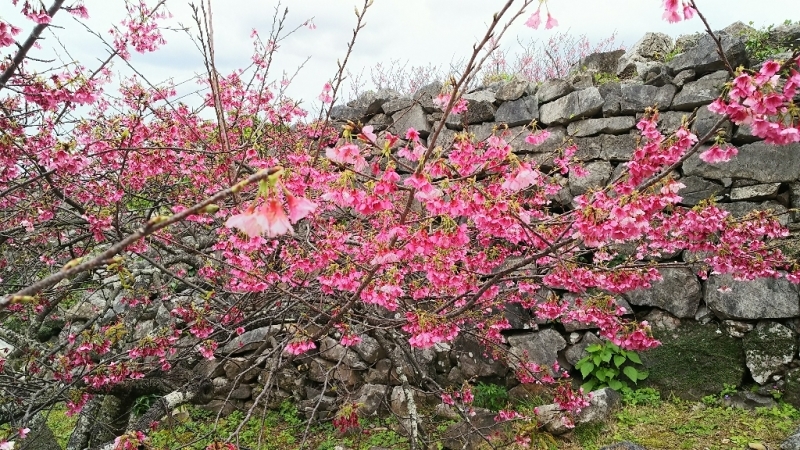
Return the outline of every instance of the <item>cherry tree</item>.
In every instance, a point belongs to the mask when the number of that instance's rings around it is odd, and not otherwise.
[[[721,120],[705,136],[696,136],[684,125],[665,136],[658,129],[658,110],[649,110],[637,125],[642,139],[624,173],[606,186],[577,197],[573,208],[556,207],[551,200],[561,188],[553,175],[585,173],[574,144],[564,144],[548,168],[517,157],[509,144],[515,136],[500,128],[482,142],[463,132],[448,149],[438,146],[443,120],[426,142],[415,129],[377,135],[371,126],[351,122],[342,131],[329,124],[330,108],[340,94],[346,70],[343,63],[319,95],[326,108],[314,119],[268,78],[277,43],[299,29],[287,29],[287,12],[277,8],[269,36],[253,32],[254,52],[248,67],[224,75],[216,67],[212,4],[207,0],[194,8],[195,30],[206,74],[198,79],[206,96],[199,111],[181,102],[171,84],[156,84],[140,73],[123,81],[112,96],[113,64],[128,64],[131,52],[154,52],[166,44],[160,30],[168,16],[165,2],[127,2],[128,17],[104,39],[110,54],[94,69],[74,63],[40,72],[34,63],[36,42],[59,14],[87,17],[86,7],[57,0],[47,9],[28,1],[16,6],[36,25],[24,42],[16,41],[21,29],[0,21],[0,45],[10,53],[1,65],[0,266],[0,338],[11,345],[11,353],[0,357],[0,423],[11,427],[0,448],[12,448],[59,403],[80,418],[67,448],[139,448],[152,424],[180,403],[207,403],[214,386],[191,370],[196,361],[221,356],[221,347],[246,332],[264,326],[281,326],[282,335],[258,349],[267,370],[275,374],[313,352],[322,338],[336,335],[342,347],[354,346],[372,332],[412,350],[449,342],[465,332],[478,338],[489,353],[513,366],[522,383],[551,383],[567,420],[587,404],[587,394],[573,388],[567,374],[503,352],[503,330],[510,327],[499,311],[512,302],[533,310],[540,319],[595,323],[603,337],[627,349],[642,350],[657,345],[647,324],[627,319],[613,297],[661,279],[654,257],[684,249],[706,255],[699,274],[732,273],[739,279],[781,277],[800,282],[797,264],[772,244],[789,233],[773,216],[761,213],[737,220],[711,202],[692,208],[679,207],[681,182],[670,177],[674,169],[711,139],[724,119],[751,126],[754,134],[775,145],[800,141],[793,99],[800,84],[797,53],[788,62],[768,62],[757,72],[739,70],[726,96],[712,103]],[[466,113],[467,104],[461,97],[516,19],[532,27],[557,25],[545,2],[509,0],[501,6],[460,74],[434,99],[445,115]],[[469,413],[470,387],[447,387],[425,378],[421,387]],[[694,1],[664,1],[664,18],[674,22],[699,14]],[[700,155],[708,163],[735,158],[736,148],[717,141]],[[139,418],[130,418],[131,402],[147,394],[161,397]],[[271,400],[273,379],[269,377],[246,418]],[[556,296],[541,297],[549,288],[575,293],[583,300],[573,307]],[[541,144],[550,133],[531,124],[523,138],[531,145]],[[348,57],[372,1],[360,5]],[[156,328],[141,333],[135,327],[144,317],[160,316]],[[95,304],[84,298],[107,290],[115,301]],[[236,448],[235,432],[208,448]],[[351,408],[336,421],[345,428],[354,422]],[[619,255],[622,243],[637,248],[631,256]],[[413,423],[409,433],[414,446],[421,435]],[[523,420],[512,412],[503,412],[502,419]]]

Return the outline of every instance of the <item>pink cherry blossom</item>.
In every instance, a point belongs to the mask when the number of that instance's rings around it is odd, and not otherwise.
[[[290,194],[286,195],[289,211],[289,219],[292,223],[296,223],[300,220],[308,216],[308,215],[316,210],[317,204],[303,197],[297,197]]]
[[[699,155],[700,159],[707,163],[712,164],[726,162],[728,161],[738,153],[738,149],[736,147],[729,145],[719,145],[715,144],[707,150],[703,152]]]
[[[525,25],[531,28],[537,29],[541,24],[541,2],[540,4],[534,13],[529,17],[525,23]]]

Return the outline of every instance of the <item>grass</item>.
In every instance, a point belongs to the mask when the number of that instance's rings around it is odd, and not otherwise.
[[[767,448],[779,448],[780,443],[800,427],[800,411],[783,402],[777,408],[752,411],[723,407],[717,401],[693,402],[676,399],[662,400],[656,390],[646,388],[625,393],[622,408],[611,414],[605,422],[580,425],[566,435],[554,437],[536,428],[533,424],[517,422],[506,439],[513,440],[516,434],[530,441],[530,448],[574,450],[595,450],[607,445],[624,441],[635,442],[651,450],[666,449],[701,449],[716,450],[739,449],[758,443]],[[361,420],[357,430],[341,436],[329,422],[309,426],[305,445],[301,447],[307,425],[291,402],[284,402],[278,410],[256,415],[245,424],[239,437],[240,449],[293,450],[297,449],[332,450],[338,445],[351,450],[367,450],[373,447],[400,449],[409,448],[408,440],[399,431],[399,425],[394,418]],[[215,422],[215,416],[210,412],[192,407],[184,407],[172,417],[163,420],[156,431],[149,434],[149,450],[160,450],[181,448],[202,450],[215,439],[223,440],[241,424],[244,414],[236,412]],[[65,447],[75,420],[65,415],[62,407],[49,412],[48,422],[61,447]],[[430,441],[436,442],[454,421],[430,420],[426,422],[426,433]],[[518,406],[521,412],[531,414],[533,408],[544,402],[535,398]]]

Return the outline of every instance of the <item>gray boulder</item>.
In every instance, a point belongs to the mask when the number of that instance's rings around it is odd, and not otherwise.
[[[726,178],[737,179],[750,179],[761,183],[790,182],[796,180],[800,177],[800,142],[783,146],[773,146],[760,141],[755,143],[743,145],[738,148],[738,154],[728,162],[709,164],[702,161],[698,156],[704,149],[688,158],[683,165],[684,174],[688,176],[698,176],[709,179],[722,180]]]
[[[678,181],[686,186],[677,193],[682,197],[681,204],[689,206],[697,205],[700,201],[712,198],[716,198],[724,192],[724,186],[704,179],[697,176],[686,176]]]
[[[674,98],[671,105],[671,109],[682,111],[690,111],[699,106],[708,104],[712,102],[720,96],[722,92],[722,88],[728,79],[728,73],[725,71],[718,71],[707,75],[695,81],[685,83],[680,92]]]
[[[504,102],[517,100],[525,94],[528,87],[529,82],[521,77],[515,77],[508,81],[496,92],[495,96],[496,100],[502,101]]]
[[[675,86],[671,85],[667,85],[660,87],[650,85],[632,84],[621,84],[620,114],[630,114],[638,112],[643,112],[646,108],[656,106],[662,109],[668,108],[672,102],[677,90]]]
[[[634,118],[629,116],[590,119],[586,119],[581,121],[570,123],[567,128],[567,133],[572,136],[580,137],[589,136],[600,134],[607,134],[616,135],[626,133],[635,127]]]
[[[773,321],[760,321],[752,332],[748,333],[743,339],[743,346],[745,353],[746,364],[751,373],[753,380],[762,385],[770,381],[771,375],[783,371],[785,365],[792,361],[796,348],[796,339],[793,332],[785,326]]]
[[[493,116],[497,122],[507,123],[509,127],[526,125],[539,118],[539,110],[536,98],[532,96],[527,96],[518,100],[503,102]]]
[[[693,318],[697,310],[702,296],[700,284],[692,270],[687,268],[663,268],[659,270],[663,278],[662,281],[656,282],[648,289],[642,289],[628,292],[623,295],[632,305],[653,306],[667,311],[679,318]]]
[[[540,118],[542,123],[546,125],[557,124],[565,125],[570,122],[593,116],[601,111],[603,104],[603,100],[596,86],[571,93],[552,102],[540,106]]]
[[[555,330],[547,328],[542,331],[510,336],[507,339],[511,347],[509,353],[510,360],[509,364],[513,367],[519,367],[521,363],[526,362],[534,363],[543,368],[550,368],[551,372],[558,356],[557,353],[566,347],[566,342],[562,336]],[[557,375],[554,371],[552,375]]]
[[[622,78],[629,74],[642,75],[647,72],[648,64],[655,60],[664,58],[673,48],[673,41],[671,37],[663,33],[651,32],[647,32],[644,36],[622,55],[618,62],[616,70],[616,74]]]
[[[388,129],[394,134],[404,136],[409,128],[415,128],[423,139],[428,136],[430,129],[424,109],[421,105],[413,105],[410,108],[393,113],[392,117],[394,124]]]
[[[725,65],[717,51],[717,46],[713,38],[708,35],[704,35],[697,40],[697,44],[683,53],[677,55],[667,64],[674,73],[691,68],[699,75],[725,69]],[[727,59],[734,68],[740,65],[746,66],[748,61],[743,36],[732,36],[726,33],[718,33],[724,53]]]
[[[719,318],[744,319],[752,320],[761,319],[775,319],[795,317],[800,316],[800,297],[796,286],[784,278],[761,278],[750,281],[734,281],[731,275],[710,275],[706,283],[705,300],[707,305]]]
[[[578,196],[588,191],[589,189],[604,186],[610,179],[612,172],[612,165],[607,161],[599,160],[590,162],[585,164],[585,168],[588,174],[581,177],[575,176],[572,170],[569,174],[569,179],[570,191],[573,196]]]
[[[575,90],[571,84],[564,80],[560,79],[545,80],[538,88],[537,93],[539,104],[547,103],[560,98],[574,91]]]

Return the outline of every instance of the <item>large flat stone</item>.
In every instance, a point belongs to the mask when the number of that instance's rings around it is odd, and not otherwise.
[[[712,164],[705,163],[698,157],[703,149],[690,157],[684,162],[683,167],[684,174],[688,176],[698,176],[711,179],[720,180],[725,178],[738,179],[750,179],[761,183],[790,182],[796,180],[800,177],[800,143],[791,144],[783,146],[772,146],[763,142],[756,142],[740,146],[737,155],[728,162]]]

